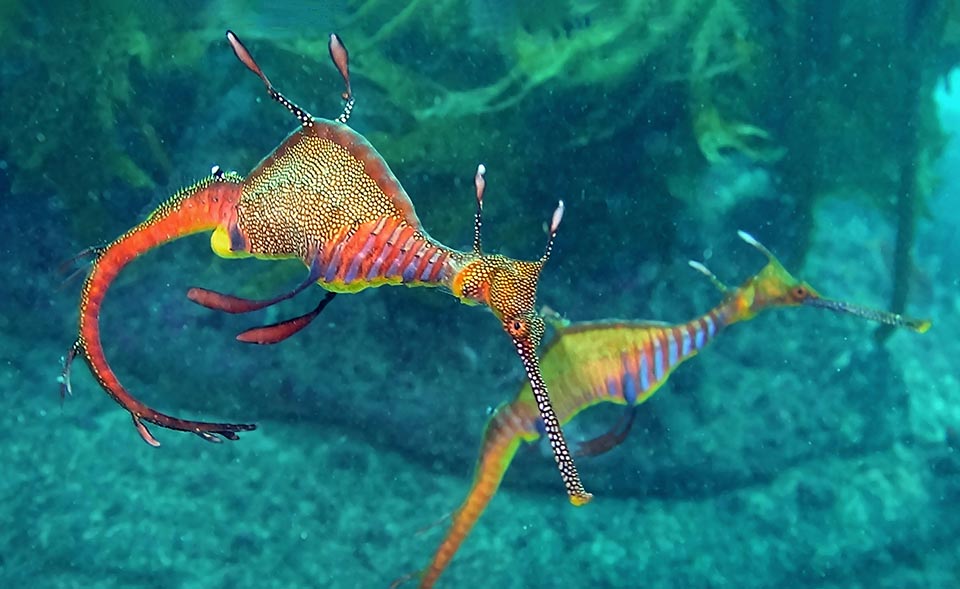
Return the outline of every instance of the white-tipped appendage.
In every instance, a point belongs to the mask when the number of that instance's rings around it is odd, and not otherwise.
[[[555,234],[562,220],[565,208],[563,200],[560,200],[557,207],[554,212],[552,216],[550,228],[550,233]]]
[[[750,234],[742,230],[738,230],[738,235],[741,239],[761,252],[770,260],[775,260],[775,258],[771,252],[761,243]]]

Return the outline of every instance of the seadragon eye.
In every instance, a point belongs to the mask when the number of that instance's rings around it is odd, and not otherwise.
[[[794,300],[801,301],[809,298],[809,291],[803,286],[797,286],[792,289],[792,295]]]
[[[529,332],[529,328],[527,322],[521,318],[516,318],[508,321],[505,325],[508,334],[515,338],[523,338],[527,336]]]

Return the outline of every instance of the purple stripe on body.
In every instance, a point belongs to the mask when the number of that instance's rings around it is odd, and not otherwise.
[[[606,386],[607,394],[611,397],[617,397],[621,395],[621,386],[620,379],[614,376],[606,378]]]
[[[341,254],[344,244],[343,240],[334,246],[333,253],[325,269],[324,280],[325,282],[329,283],[333,281],[340,265]]]
[[[644,348],[639,349],[639,366],[638,370],[640,379],[641,390],[644,394],[650,389],[649,374],[649,358]]]
[[[668,355],[668,368],[676,365],[678,358],[678,354],[679,352],[676,339],[673,328],[668,328],[666,331],[667,335]]]
[[[542,418],[538,416],[534,423],[534,427],[537,433],[541,436],[546,435],[546,430],[545,425]]]
[[[371,280],[379,275],[380,269],[384,261],[386,254],[386,248],[383,248],[374,263],[367,272],[366,279]]]
[[[411,282],[414,278],[416,274],[416,270],[423,257],[422,251],[426,246],[422,242],[418,242],[415,246],[419,249],[403,271],[402,278],[403,282]]]
[[[440,252],[437,248],[433,248],[433,253],[424,269],[419,278],[420,281],[427,281],[432,270],[433,266],[440,257]]]
[[[390,257],[395,246],[395,241],[404,227],[400,224],[393,232],[384,244],[379,253],[377,258],[374,263],[368,271],[366,277],[368,281],[380,275],[380,271],[384,262]]]
[[[655,382],[659,382],[662,378],[664,373],[662,347],[662,340],[654,334],[653,339],[654,345],[653,349],[654,371],[654,376]]]
[[[401,277],[403,282],[411,282],[414,276],[416,268],[414,264],[410,264],[403,272]]]
[[[699,350],[703,348],[705,342],[704,331],[701,321],[702,320],[698,320],[695,327],[696,333],[695,339],[696,343],[696,349]]]
[[[353,259],[344,278],[344,283],[349,284],[355,280],[359,271],[360,266],[369,254],[370,250],[375,242],[377,236],[377,232],[371,232],[362,248]]]
[[[691,338],[688,325],[681,328],[682,336],[682,349],[681,356],[686,357],[690,352],[691,342]]]
[[[360,262],[358,257],[351,264],[343,280],[344,284],[349,284],[355,280],[359,267]]]
[[[631,370],[632,367],[627,355],[625,354],[622,360],[622,365],[624,368],[623,378],[624,388],[624,398],[627,404],[631,405],[635,404],[638,395],[637,382],[638,375]]]
[[[400,265],[410,246],[410,242],[414,239],[411,235],[399,249],[395,258],[388,269],[385,273],[385,277],[391,277],[400,273]]]

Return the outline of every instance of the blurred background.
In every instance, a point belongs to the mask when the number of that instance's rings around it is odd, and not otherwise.
[[[217,259],[203,235],[151,252],[127,268],[109,294],[102,316],[106,354],[121,380],[144,402],[174,415],[260,424],[259,430],[220,446],[156,427],[161,449],[148,448],[79,362],[73,371],[74,396],[59,404],[60,360],[75,338],[80,281],[66,282],[60,264],[87,246],[111,241],[213,165],[246,174],[296,126],[233,55],[223,35],[236,30],[278,89],[317,117],[339,114],[341,83],[325,46],[335,30],[349,47],[357,106],[350,123],[377,147],[410,195],[427,230],[449,246],[467,248],[472,240],[473,172],[486,164],[485,248],[528,260],[541,255],[548,218],[559,198],[568,208],[538,298],[574,321],[613,318],[683,321],[710,308],[719,294],[685,262],[700,259],[728,283],[738,283],[763,267],[764,259],[735,236],[748,230],[824,295],[934,319],[934,329],[921,337],[810,309],[773,312],[734,328],[678,372],[643,409],[629,439],[614,452],[578,465],[595,502],[579,510],[568,505],[547,448],[522,448],[501,489],[438,587],[957,587],[960,582],[960,455],[957,353],[960,126],[960,2],[953,0],[792,1],[636,0],[531,3],[503,0],[256,2],[7,2],[0,4],[0,246],[6,265],[2,288],[0,455],[0,585],[37,587],[379,587],[427,563],[447,524],[420,531],[458,506],[468,489],[489,410],[516,394],[524,374],[491,314],[435,291],[385,288],[337,298],[311,328],[279,346],[255,348],[233,341],[244,328],[306,311],[312,303],[296,300],[253,317],[224,316],[189,304],[183,293],[192,285],[257,297],[278,293],[303,277],[299,263]],[[566,427],[568,439],[584,440],[608,429],[621,413],[606,407],[589,411]]]

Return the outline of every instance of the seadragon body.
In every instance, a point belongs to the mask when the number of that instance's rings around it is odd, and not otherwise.
[[[629,409],[623,420],[608,433],[581,444],[579,455],[593,455],[605,452],[623,441],[630,429],[635,408],[656,392],[680,364],[698,354],[729,326],[752,318],[764,310],[783,307],[808,306],[821,307],[923,332],[931,326],[929,321],[912,319],[823,298],[808,284],[793,277],[768,250],[747,234],[740,235],[769,258],[766,266],[736,289],[727,289],[702,264],[690,262],[727,294],[720,303],[702,315],[684,323],[672,324],[643,321],[600,321],[573,324],[554,318],[557,335],[546,345],[541,361],[542,372],[551,389],[554,410],[561,423],[567,423],[584,410],[601,403],[625,404]],[[466,498],[454,514],[448,530],[428,566],[419,573],[421,589],[433,587],[495,494],[518,449],[524,444],[538,441],[544,432],[531,389],[524,384],[513,400],[498,407],[486,425],[471,488]],[[407,577],[393,584],[400,585]]]
[[[193,301],[211,308],[234,313],[257,310],[289,298],[315,283],[332,293],[356,292],[366,288],[395,284],[443,288],[465,303],[488,306],[509,335],[521,359],[556,452],[555,456],[571,502],[579,506],[589,501],[567,448],[540,372],[537,354],[545,323],[535,311],[537,285],[563,214],[562,201],[553,215],[546,250],[539,260],[524,261],[482,252],[480,238],[484,168],[480,166],[475,177],[477,202],[473,250],[460,252],[430,237],[419,220],[409,197],[378,152],[364,138],[346,125],[354,104],[349,81],[346,51],[336,34],[331,36],[330,53],[346,84],[344,111],[336,121],[315,118],[277,92],[235,34],[226,34],[238,58],[263,81],[270,96],[288,109],[301,124],[245,177],[215,169],[210,177],[178,192],[143,221],[109,244],[94,250],[95,260],[83,286],[80,303],[79,335],[65,362],[62,391],[70,393],[69,367],[76,355],[84,357],[102,388],[129,412],[141,437],[151,445],[159,445],[145,423],[194,433],[209,441],[237,440],[237,433],[254,429],[252,424],[215,423],[185,420],[164,414],[140,402],[124,388],[106,360],[100,338],[99,313],[107,290],[125,265],[149,250],[192,233],[211,232],[211,247],[219,256],[301,260],[308,267],[308,276],[298,288],[268,300],[254,301],[195,287],[187,294]],[[270,344],[290,336],[316,316],[332,295],[328,295],[314,311],[301,317],[241,334],[241,340]]]

